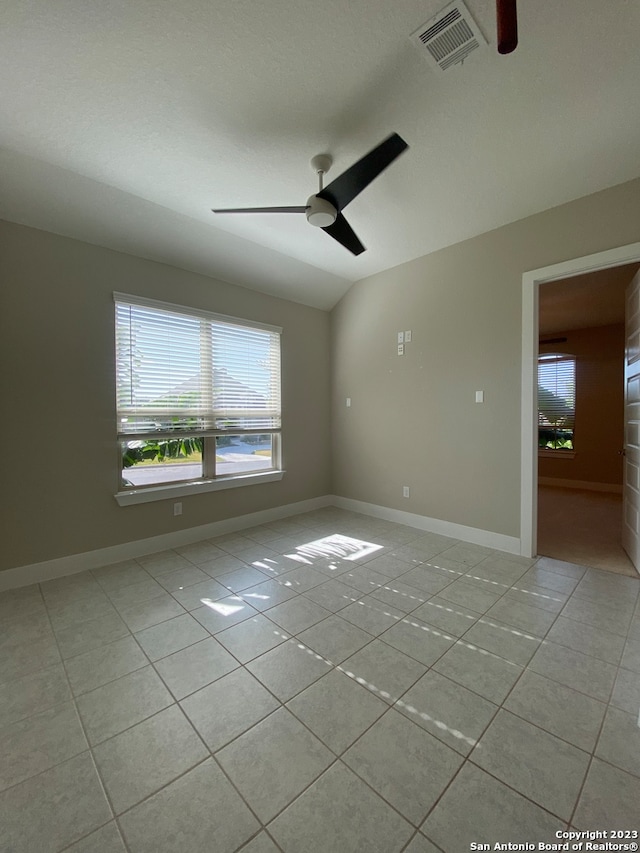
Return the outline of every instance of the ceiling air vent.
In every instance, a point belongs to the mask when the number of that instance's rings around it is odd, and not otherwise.
[[[443,72],[455,65],[462,62],[479,47],[486,45],[486,41],[462,0],[456,0],[416,30],[410,37],[419,46],[434,69]]]

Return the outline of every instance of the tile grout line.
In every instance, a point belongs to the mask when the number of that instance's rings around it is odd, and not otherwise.
[[[525,665],[520,674],[500,704],[496,703],[496,710],[476,740],[476,744],[464,757],[464,759],[460,766],[443,790],[438,798],[426,815],[421,825],[423,825],[435,810],[462,770],[467,764],[471,764],[475,767],[478,767],[471,759],[474,750],[496,718],[499,712],[503,709],[504,703],[508,698],[515,687],[522,677],[527,668]],[[550,814],[546,809],[498,777],[481,767],[480,770],[487,773],[499,782],[525,799]],[[553,621],[541,639],[541,644],[557,618],[557,614]],[[473,626],[472,624],[462,636],[464,637]],[[554,815],[567,825],[569,824],[558,816]]]
[[[473,747],[466,757],[465,764],[469,763],[475,767],[479,767],[481,771],[486,772],[491,776],[539,808],[555,817],[565,824],[565,827],[569,825],[569,821],[555,814],[542,805],[515,788],[486,769],[477,764],[473,761],[472,756],[477,747]],[[505,703],[511,695],[522,678],[529,668],[531,661],[537,652],[536,650],[526,665],[522,667],[522,671],[507,692],[491,720],[476,743],[477,746],[486,733],[490,725],[494,722],[501,710],[507,713],[513,713],[504,707]],[[542,647],[548,634],[562,611],[556,613],[551,623],[540,639],[541,641],[537,649]],[[548,734],[554,735],[541,727],[525,719],[525,722]]]
[[[593,762],[600,740],[606,719],[610,708],[612,707],[611,702],[621,667],[620,664],[624,655],[624,651],[628,642],[631,628],[631,619],[628,626],[620,662],[617,666],[616,676],[613,680],[610,690],[606,709],[602,719],[587,768],[583,778],[579,793],[569,820],[569,825],[573,825],[576,814]],[[637,605],[637,595],[636,597],[636,607]],[[607,761],[606,764],[612,764]],[[634,776],[637,774],[628,774]],[[640,772],[637,776],[640,777]]]
[[[115,822],[126,849],[129,851],[130,849],[123,831],[121,827],[120,818],[125,814],[157,794],[162,790],[168,787],[201,764],[205,762],[209,757],[214,758],[208,747],[204,742],[201,735],[195,728],[176,699],[171,705],[161,709],[126,728],[118,732],[95,745],[92,744],[87,735],[83,720],[77,705],[77,698],[75,692],[71,690],[76,713],[84,734],[84,736],[88,746],[88,750],[91,756],[92,762],[97,774],[102,789],[108,804],[112,813],[112,818]],[[103,780],[100,772],[99,767],[94,755],[94,748],[110,741],[127,731],[129,731],[136,727],[141,722],[145,722],[174,706],[178,707],[188,725],[200,741],[205,749],[209,754],[208,756],[187,769],[182,773],[141,800],[133,804],[132,806],[120,813],[117,812],[114,807]],[[133,638],[148,662],[144,666],[116,678],[93,689],[96,690],[113,683],[135,672],[139,671],[149,665],[153,668],[154,672],[156,672],[154,662],[149,659],[144,651],[140,646],[133,632],[129,632]],[[69,679],[65,663],[61,656],[62,661],[68,681]],[[58,649],[60,651],[56,636],[51,625]],[[94,691],[87,691],[87,693],[79,694],[80,696],[87,695]],[[173,697],[173,695],[167,685],[169,692]],[[156,674],[161,678],[160,673]],[[95,828],[92,832],[96,831]],[[195,645],[195,643],[190,645]]]
[[[88,833],[73,841],[68,845],[56,851],[56,853],[65,853],[75,845],[89,838],[93,834],[102,830],[112,823],[116,823],[116,829],[127,853],[131,853],[116,821],[116,817],[112,817],[109,821],[92,830]]]
[[[615,678],[614,681],[609,694],[609,700],[606,704],[606,709],[601,722],[599,729],[599,733],[591,753],[586,752],[586,750],[580,750],[590,756],[589,762],[586,769],[574,806],[568,821],[566,821],[558,815],[553,815],[565,823],[569,827],[577,809],[588,774],[595,752],[599,738],[604,722],[607,713],[610,706],[610,702],[612,693],[615,686]],[[523,669],[523,671],[518,678],[514,683],[508,692],[503,701],[499,706],[496,712],[493,717],[489,723],[485,728],[483,733],[478,740],[478,743],[482,738],[500,710],[504,710],[511,713],[508,708],[504,708],[504,703],[509,697],[522,677],[529,667],[528,663]],[[521,796],[533,803],[540,808],[543,808],[544,811],[549,811],[533,800],[525,795],[521,792],[509,785],[503,780],[491,773],[484,768],[480,767],[480,770],[487,772],[501,783],[506,785],[517,793]],[[468,762],[479,768],[475,763],[471,757],[474,750],[472,749],[468,754],[465,760],[461,766],[458,771],[454,776],[447,787],[442,793],[440,799],[441,799],[445,792],[450,786],[455,778],[461,770],[464,765]],[[561,611],[556,614],[553,621],[541,639],[541,646],[549,632],[555,623],[557,619],[562,613]],[[555,737],[559,737],[557,735],[553,735],[553,733],[549,732],[536,724],[526,720],[524,721],[526,722],[542,731]],[[436,807],[437,802],[430,811],[429,814],[431,814]],[[575,746],[575,744],[569,744],[577,749],[581,749]],[[593,630],[597,630],[592,626],[587,626]],[[630,628],[628,628],[627,633],[628,638]],[[467,630],[471,630],[472,626]],[[563,682],[555,682],[561,684]],[[620,669],[619,664],[617,669]],[[563,740],[562,737],[558,739]],[[580,694],[583,695],[589,695],[587,694]],[[567,687],[568,685],[562,685]],[[574,689],[573,687],[568,689]],[[588,698],[594,698],[593,696]],[[427,815],[426,821],[429,815]],[[569,595],[569,600],[571,597]],[[520,716],[516,714],[515,716]],[[565,741],[563,742],[570,743]],[[573,594],[575,593],[575,589]],[[534,670],[531,671],[535,672]],[[551,812],[548,813],[552,814]]]
[[[101,789],[103,795],[111,812],[112,818],[116,824],[117,829],[124,846],[128,853],[132,853],[124,837],[117,819],[114,807],[99,769],[80,711],[78,707],[75,692],[72,687],[65,660],[62,656],[57,636],[52,624],[48,606],[45,600],[45,605],[54,637],[69,686],[76,715],[84,736],[91,762]],[[95,827],[92,832],[96,831]]]

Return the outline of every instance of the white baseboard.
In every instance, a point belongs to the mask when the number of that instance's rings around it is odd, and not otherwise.
[[[423,530],[514,554],[520,554],[520,542],[519,538],[415,514],[344,497],[334,496],[331,501],[336,507],[353,511]]]
[[[338,496],[326,495],[320,497],[273,508],[208,524],[86,552],[10,569],[0,572],[0,592],[73,574],[152,553],[173,548],[293,516],[328,506],[333,506],[401,524],[514,554],[520,554],[520,542],[518,538],[509,536]]]
[[[622,494],[622,484],[613,484],[584,481],[563,478],[543,477],[539,477],[538,480],[539,485],[544,485],[558,487],[611,493]]]
[[[272,508],[195,527],[86,552],[10,569],[0,572],[0,592],[73,574],[144,555],[181,546],[322,508],[334,503],[330,495]]]

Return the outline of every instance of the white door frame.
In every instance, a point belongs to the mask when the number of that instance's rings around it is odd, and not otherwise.
[[[522,387],[521,410],[521,512],[520,541],[521,555],[529,557],[536,556],[537,544],[537,474],[538,452],[537,423],[537,365],[539,333],[538,317],[540,284],[635,262],[640,262],[640,242],[624,246],[526,272],[522,275]]]

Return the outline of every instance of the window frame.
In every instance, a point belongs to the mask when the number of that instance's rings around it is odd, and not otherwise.
[[[114,499],[122,506],[168,499],[176,497],[281,480],[285,472],[282,467],[282,431],[280,398],[281,368],[281,327],[270,325],[134,295],[113,292],[116,346],[115,353],[117,427],[124,423],[121,417],[122,411],[118,405],[118,311],[121,306],[132,306],[176,314],[186,317],[208,321],[212,325],[238,327],[240,342],[244,331],[263,331],[271,334],[271,348],[277,342],[275,368],[277,379],[277,413],[273,415],[273,398],[269,396],[269,407],[264,411],[274,416],[277,426],[258,425],[243,427],[236,423],[227,428],[216,427],[213,423],[195,430],[175,428],[125,431],[117,430],[116,441],[119,477],[119,487]],[[124,446],[128,441],[202,438],[202,464],[200,476],[141,485],[125,485],[126,470],[122,463]],[[271,435],[271,467],[249,471],[220,473],[216,468],[217,437],[241,437],[246,435]],[[215,371],[215,364],[211,363],[205,370]],[[204,413],[203,419],[211,418],[210,413]],[[204,365],[199,362],[199,371]],[[274,357],[272,348],[270,360]],[[242,421],[242,411],[238,417]]]

